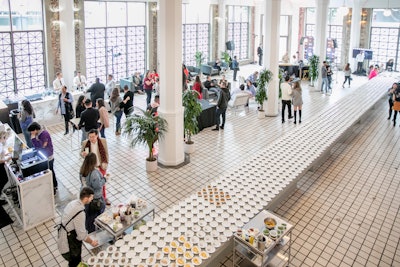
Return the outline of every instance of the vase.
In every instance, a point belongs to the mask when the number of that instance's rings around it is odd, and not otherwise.
[[[153,172],[157,170],[158,166],[158,162],[157,160],[151,161],[146,160],[146,171],[149,172]]]
[[[263,110],[258,110],[257,113],[257,117],[260,119],[265,118],[265,111]]]
[[[189,144],[185,142],[184,145],[184,151],[187,155],[188,154],[194,153],[195,149],[195,144],[193,142],[190,144]]]

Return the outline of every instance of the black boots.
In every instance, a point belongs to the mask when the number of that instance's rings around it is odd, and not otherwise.
[[[294,114],[294,124],[296,124],[296,120],[297,112],[295,109]]]
[[[301,123],[302,111],[303,110],[299,110],[299,123]]]

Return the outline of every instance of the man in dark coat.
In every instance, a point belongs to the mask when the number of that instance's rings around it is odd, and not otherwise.
[[[228,106],[228,102],[230,99],[230,93],[228,89],[227,90],[227,86],[226,82],[222,82],[220,85],[220,91],[217,103],[216,112],[216,117],[217,115],[216,122],[216,128],[212,129],[214,131],[219,131],[219,129],[224,129],[224,127],[226,116],[226,111]],[[222,123],[220,126],[220,117],[222,114]]]
[[[99,97],[100,98],[104,99],[105,85],[102,83],[100,83],[100,79],[98,78],[96,78],[96,82],[93,84],[91,86],[87,91],[88,92],[90,92],[90,96],[92,103],[96,103],[96,101]]]

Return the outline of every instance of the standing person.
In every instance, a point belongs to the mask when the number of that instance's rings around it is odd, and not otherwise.
[[[108,111],[105,106],[104,104],[104,100],[102,98],[98,98],[100,99],[97,99],[96,106],[99,112],[100,118],[99,117],[100,124],[98,130],[99,128],[100,133],[102,138],[106,138],[105,133],[105,129],[109,127],[109,122]]]
[[[219,129],[224,129],[225,122],[226,118],[226,111],[230,97],[230,93],[228,89],[227,90],[227,86],[226,82],[223,82],[220,87],[220,92],[217,103],[216,112],[216,120],[217,120],[216,124],[216,128],[212,129],[214,131],[219,131]],[[220,116],[222,116],[222,123],[220,126]]]
[[[111,111],[111,113],[115,116],[116,120],[116,128],[115,135],[117,135],[117,136],[121,134],[121,119],[123,111],[120,107],[120,105],[122,101],[122,99],[120,95],[119,90],[118,88],[114,88],[112,91],[110,99]]]
[[[288,109],[288,120],[292,118],[291,108],[292,90],[290,83],[289,85],[290,76],[287,75],[285,78],[285,82],[281,84],[282,98],[282,113],[281,111],[282,123],[286,122],[285,121],[284,116],[286,105]]]
[[[149,103],[150,105],[151,100],[152,92],[154,81],[151,77],[153,75],[149,72],[148,72],[145,77],[143,83],[143,88],[147,96],[146,101],[146,107]]]
[[[370,80],[378,75],[378,67],[376,66],[371,65],[370,68],[370,72],[368,76],[369,81]]]
[[[299,81],[295,81],[297,82],[294,82],[292,93],[293,97],[292,101],[294,108],[294,124],[296,124],[296,119],[297,111],[299,111],[299,123],[301,123],[302,111],[302,106],[303,102],[302,97],[302,89]]]
[[[388,89],[388,94],[389,100],[388,98],[389,108],[389,115],[388,120],[392,119],[391,118],[394,102],[393,97],[394,93],[396,90],[398,86],[398,84],[397,83],[393,83],[392,87]]]
[[[64,118],[65,126],[65,131],[64,135],[67,135],[69,132],[69,123],[71,118],[70,117],[70,111],[73,110],[72,103],[73,103],[73,99],[72,95],[68,92],[67,91],[67,87],[63,85],[61,93],[59,95],[58,103],[56,111],[56,114],[58,114],[59,109],[61,110],[61,114]]]
[[[58,238],[57,243],[59,251],[63,258],[69,262],[69,267],[76,267],[81,262],[82,244],[82,240],[94,247],[98,246],[98,241],[91,239],[88,235],[85,225],[86,216],[84,211],[85,209],[85,205],[89,205],[94,196],[94,190],[88,187],[83,187],[80,191],[79,198],[70,202],[65,208],[62,216],[60,225],[58,229]]]
[[[329,82],[327,76],[327,62],[325,61],[323,61],[323,64],[321,68],[321,79],[322,77],[321,91],[323,94],[328,92],[328,88]]]
[[[345,83],[347,82],[345,81],[348,81],[349,87],[350,88],[351,79],[351,75],[352,69],[351,71],[350,63],[347,63],[344,68],[344,73],[345,79],[342,86],[344,88]]]
[[[82,112],[86,110],[85,103],[86,99],[85,95],[80,95],[77,102],[75,110],[75,116],[76,118],[80,118]]]
[[[201,83],[199,75],[197,75],[195,79],[195,81],[193,85],[193,90],[194,90],[198,92],[198,96],[197,97],[198,99],[202,99],[202,83]]]
[[[94,193],[94,196],[91,204],[85,205],[86,221],[86,230],[90,233],[95,231],[95,227],[94,222],[97,216],[104,212],[105,206],[105,201],[102,194],[102,189],[106,182],[106,180],[100,171],[96,168],[97,158],[95,153],[90,152],[86,156],[82,165],[80,169],[80,178],[83,186],[87,186],[93,189]]]
[[[90,93],[90,96],[92,103],[96,103],[96,100],[99,98],[104,98],[105,89],[105,85],[102,83],[100,83],[100,79],[98,78],[96,78],[96,82],[93,84],[91,86],[87,91],[87,93]]]
[[[56,175],[54,169],[54,154],[52,141],[51,137],[49,133],[45,128],[40,126],[38,122],[33,122],[30,126],[29,124],[28,130],[30,133],[33,146],[36,149],[42,153],[48,158],[49,168],[50,169],[52,173],[53,183],[54,195],[55,195],[58,189],[58,183],[56,177]]]
[[[130,91],[127,85],[125,85],[124,88],[124,93],[123,100],[120,106],[121,107],[123,107],[124,113],[126,117],[130,115],[134,110],[133,105],[134,94]]]
[[[65,84],[62,73],[61,72],[57,72],[56,74],[56,78],[53,82],[53,90],[56,92],[61,92],[62,87],[65,85]]]
[[[257,53],[259,60],[259,66],[262,66],[262,59],[263,53],[262,44],[260,43],[257,49]]]
[[[107,82],[105,86],[106,93],[106,97],[110,98],[112,90],[115,88],[115,84],[116,85],[112,74],[109,74],[107,78]]]
[[[1,193],[4,187],[8,182],[8,177],[6,169],[7,168],[5,164],[7,161],[11,159],[11,155],[10,154],[6,149],[6,142],[10,135],[9,134],[6,130],[0,130],[0,191]],[[7,201],[4,199],[0,199],[0,204],[1,206],[7,204]]]
[[[327,67],[327,72],[328,86],[328,90],[329,88],[331,93],[332,91],[332,86],[331,88],[332,78],[333,72],[331,66],[329,64],[325,67]]]
[[[105,138],[99,138],[97,129],[91,129],[88,134],[88,139],[82,142],[81,152],[81,156],[86,157],[88,153],[93,152],[97,157],[96,166],[102,174],[104,176],[106,176],[108,166],[109,158],[107,142]],[[106,188],[104,184],[103,189],[103,196],[105,200],[107,205],[111,204],[106,196]]]
[[[234,56],[231,67],[233,71],[233,81],[238,81],[236,80],[237,74],[238,69],[239,71],[239,62],[237,60],[237,56]]]
[[[90,99],[85,99],[85,104],[86,110],[81,113],[80,121],[78,125],[79,129],[84,128],[82,131],[82,140],[83,140],[87,139],[87,135],[89,131],[93,129],[97,129],[97,121],[98,121],[100,117],[99,112],[98,110],[92,107],[92,103]]]
[[[81,73],[79,70],[76,77],[74,77],[73,82],[74,87],[78,90],[83,90],[87,85],[86,79],[85,76],[81,75]]]
[[[363,72],[363,63],[365,58],[364,51],[360,51],[358,55],[357,53],[356,59],[357,65],[357,74],[362,74]]]
[[[32,147],[32,144],[30,134],[28,130],[28,126],[33,122],[33,118],[35,118],[35,114],[33,108],[31,104],[28,100],[24,100],[21,102],[22,108],[22,109],[20,113],[20,118],[19,120],[22,131],[25,138],[26,144],[28,147]]]

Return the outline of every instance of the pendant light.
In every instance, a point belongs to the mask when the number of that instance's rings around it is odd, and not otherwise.
[[[392,12],[391,14],[391,9],[389,7],[389,0],[387,2],[387,8],[384,10],[383,15],[386,17],[391,16]]]

